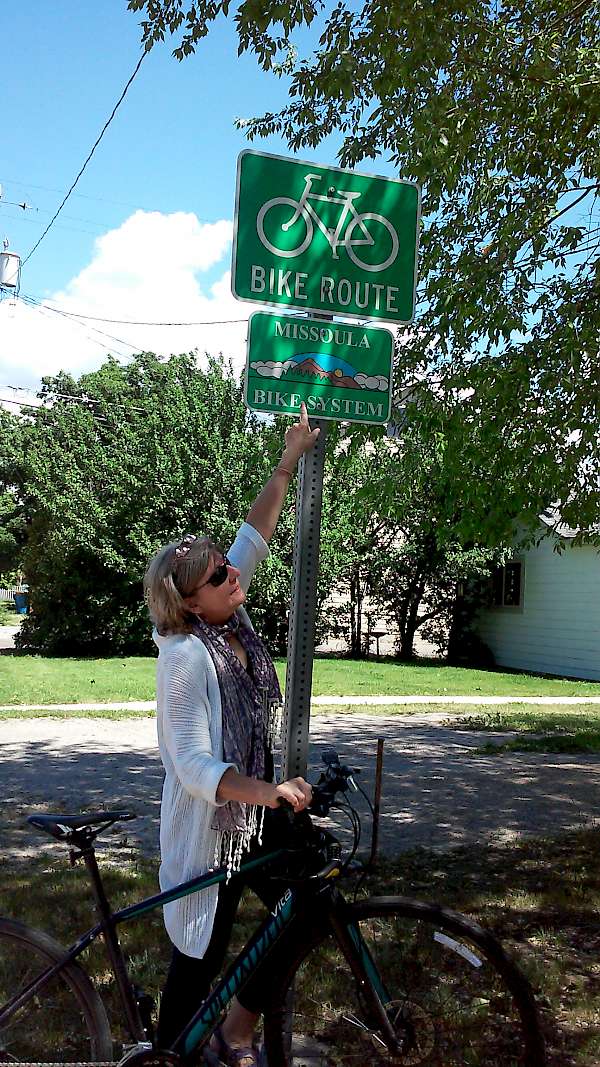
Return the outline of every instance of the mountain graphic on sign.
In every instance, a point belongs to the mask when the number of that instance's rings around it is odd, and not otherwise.
[[[316,353],[296,353],[290,357],[291,361],[298,363],[310,358],[316,362],[323,371],[328,372],[341,371],[343,375],[353,378],[357,372],[355,367],[346,360],[335,354],[329,353]]]
[[[321,381],[328,381],[337,387],[343,388],[360,389],[360,385],[354,380],[354,369],[340,361],[331,361],[328,357],[327,362],[335,362],[339,364],[332,369],[328,369],[321,364],[326,362],[319,354],[311,353],[293,357],[294,368],[290,370],[290,375],[315,378]],[[344,373],[342,366],[349,367],[353,375]]]
[[[299,383],[304,382],[339,388],[375,392],[386,392],[389,388],[389,376],[372,371],[358,370],[346,361],[332,354],[308,352],[296,354],[283,361],[279,360],[256,360],[249,363],[249,370],[259,377]]]

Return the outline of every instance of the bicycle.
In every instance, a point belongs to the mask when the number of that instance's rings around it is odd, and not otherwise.
[[[115,928],[121,923],[139,917],[167,902],[226,879],[225,869],[213,871],[113,913],[106,898],[95,856],[94,839],[113,823],[135,817],[122,810],[72,816],[35,815],[28,822],[69,845],[72,861],[85,860],[101,921],[66,950],[42,933],[6,918],[0,920],[0,1063],[114,1063],[111,1032],[103,1003],[76,958],[98,937],[104,937],[132,1044],[121,1052],[121,1067],[177,1067],[205,1049],[229,1002],[286,929],[310,916],[311,934],[277,979],[276,991],[264,1017],[264,1050],[268,1067],[382,1067],[423,1064],[452,1067],[503,1063],[501,1067],[544,1067],[544,1044],[531,985],[492,934],[467,918],[443,907],[399,896],[346,900],[338,883],[342,874],[349,875],[360,837],[360,820],[349,794],[357,788],[352,769],[341,765],[335,751],[324,753],[325,768],[314,788],[312,815],[326,816],[334,805],[348,812],[355,836],[350,854],[342,860],[338,840],[305,814],[291,820],[289,846],[243,864],[241,873],[262,863],[286,886],[277,905],[260,925],[169,1050],[157,1050],[153,1039],[150,1000],[130,982]]]
[[[330,188],[326,195],[312,192],[312,182],[321,179],[321,175],[308,173],[304,178],[305,187],[299,200],[284,196],[272,198],[264,203],[258,213],[256,223],[259,238],[264,247],[275,255],[287,258],[294,258],[305,252],[313,240],[315,222],[331,246],[334,259],[338,259],[338,248],[343,246],[354,264],[365,271],[380,272],[391,266],[398,255],[399,241],[395,228],[384,216],[371,212],[358,213],[354,202],[363,194]],[[380,243],[381,237],[376,241],[365,224],[370,221],[382,226],[387,232],[391,247],[387,255],[382,261],[370,263],[359,256],[353,249],[360,246],[372,247]],[[265,229],[274,229],[278,236],[287,233],[302,218],[306,232],[299,236],[299,243],[292,248],[282,247],[269,239]],[[310,201],[342,205],[342,209],[335,227],[327,227],[322,220]],[[288,207],[293,209],[292,216],[285,221],[273,223],[275,208]],[[270,224],[265,227],[266,216],[270,213]],[[345,236],[341,236],[344,225],[347,225]],[[363,236],[355,236],[356,229]],[[334,196],[337,191],[342,197]]]

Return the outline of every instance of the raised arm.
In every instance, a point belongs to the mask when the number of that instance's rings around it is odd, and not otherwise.
[[[313,447],[320,432],[319,428],[311,430],[308,419],[306,405],[302,403],[298,422],[289,427],[285,434],[285,447],[280,460],[268,481],[254,502],[245,520],[256,529],[268,543],[271,539],[282,509],[289,484],[301,455]]]

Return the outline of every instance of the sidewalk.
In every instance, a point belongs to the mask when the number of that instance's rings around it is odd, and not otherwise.
[[[308,776],[314,781],[319,774],[322,750],[334,746],[343,762],[361,768],[360,782],[372,797],[378,736],[385,738],[382,807],[380,831],[381,856],[390,856],[419,845],[436,849],[481,842],[506,841],[524,834],[543,835],[600,823],[600,755],[515,753],[500,756],[472,755],[481,742],[507,736],[441,726],[428,715],[323,714],[312,719]],[[154,719],[105,720],[73,718],[62,720],[46,718],[0,721],[0,826],[3,850],[20,851],[45,847],[45,841],[26,824],[25,818],[32,810],[65,812],[99,810],[105,806],[129,809],[139,814],[135,822],[115,827],[114,843],[128,839],[150,855],[157,851],[159,808],[163,777]],[[370,822],[363,799],[357,797],[366,824],[362,848],[368,848]],[[337,831],[348,844],[347,817],[336,814]]]
[[[9,649],[14,648],[14,639],[19,630],[19,625],[4,625],[0,627],[0,649]]]
[[[312,697],[311,706],[340,707],[360,707],[426,705],[468,705],[476,707],[511,704],[555,706],[566,705],[589,705],[600,704],[600,696],[548,696],[544,697],[532,696],[417,695],[327,696]],[[22,704],[0,705],[0,712],[17,710],[30,711],[82,711],[123,710],[152,712],[156,710],[156,701],[127,701],[123,702],[43,704]]]

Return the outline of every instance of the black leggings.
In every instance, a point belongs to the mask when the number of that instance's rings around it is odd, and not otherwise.
[[[212,983],[221,970],[228,946],[242,891],[246,885],[271,909],[286,891],[282,883],[269,881],[261,867],[255,872],[251,872],[243,879],[238,877],[220,885],[217,906],[212,933],[205,955],[201,958],[187,956],[175,947],[162,996],[158,1024],[158,1042],[160,1047],[169,1048],[182,1031],[208,994]],[[260,1014],[270,998],[273,982],[280,968],[280,962],[291,957],[299,943],[306,940],[306,927],[303,923],[296,933],[293,928],[277,942],[263,965],[259,966],[240,992],[238,1000],[249,1012]],[[244,857],[244,861],[281,846],[281,821],[272,819],[266,811],[263,846],[255,845]]]

